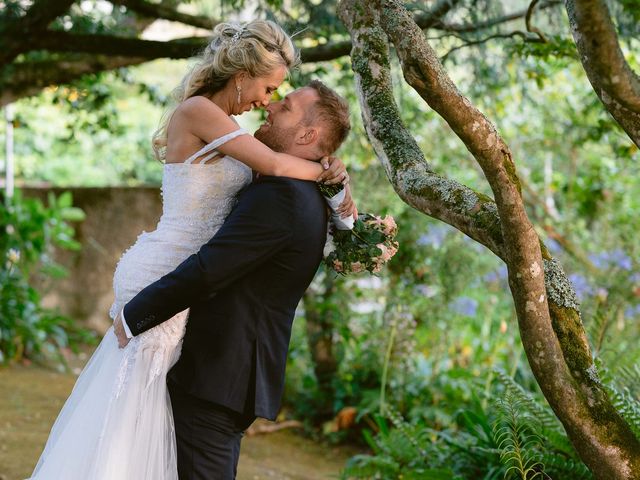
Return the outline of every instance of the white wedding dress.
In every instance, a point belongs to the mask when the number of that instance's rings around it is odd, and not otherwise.
[[[177,480],[176,453],[173,419],[165,379],[167,372],[179,357],[188,310],[136,337],[123,349],[119,349],[112,327],[108,331],[78,379],[71,394],[55,422],[44,450],[32,476],[31,480]],[[208,164],[202,163],[217,155],[216,148],[230,139],[247,132],[240,129],[210,143],[183,163],[165,165],[162,182],[163,213],[155,231],[141,234],[134,245],[121,257],[114,276],[115,301],[110,311],[112,320],[130,299],[145,287],[171,271],[214,235],[234,206],[238,192],[252,181],[252,173],[249,167],[227,156]]]

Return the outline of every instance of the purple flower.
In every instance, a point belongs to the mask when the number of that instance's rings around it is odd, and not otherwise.
[[[553,254],[556,254],[562,250],[561,246],[557,241],[552,238],[548,238],[545,242],[545,244],[550,252]]]
[[[607,264],[607,257],[608,253],[606,252],[601,252],[603,253],[593,254],[589,254],[588,258],[593,264],[596,268],[601,269],[605,268]]]
[[[584,301],[586,297],[590,296],[593,292],[593,289],[585,277],[579,274],[570,274],[569,278],[580,301]]]
[[[438,294],[438,288],[433,286],[421,284],[414,287],[414,291],[418,294],[422,295],[428,298],[429,298],[433,297]]]
[[[508,273],[506,265],[502,264],[496,269],[488,273],[483,276],[483,281],[489,283],[495,283],[500,281],[504,281],[507,279]]]
[[[626,307],[625,312],[625,317],[632,319],[635,318],[640,315],[640,304],[638,304],[634,306],[630,306]]]
[[[632,259],[621,249],[616,249],[614,250],[601,252],[589,255],[590,260],[598,269],[617,268],[629,271],[632,269]]]
[[[469,297],[463,296],[455,299],[449,306],[453,311],[459,314],[472,317],[476,315],[477,310],[478,306],[478,301]]]
[[[437,249],[441,247],[446,237],[451,228],[443,224],[436,224],[428,227],[427,232],[419,237],[417,241],[418,245],[429,245]]]
[[[632,268],[632,261],[630,257],[622,250],[619,249],[612,252],[611,261],[618,267],[624,270],[630,271]]]

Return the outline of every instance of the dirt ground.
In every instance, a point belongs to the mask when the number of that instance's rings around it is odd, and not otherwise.
[[[47,437],[51,425],[74,384],[75,376],[68,373],[61,373],[35,366],[14,366],[0,370],[0,480],[23,480],[30,475]],[[314,480],[336,478],[349,456],[355,453],[349,449],[319,444],[303,437],[294,431],[289,429],[276,432],[244,437],[238,475],[239,480],[281,479],[286,480]]]

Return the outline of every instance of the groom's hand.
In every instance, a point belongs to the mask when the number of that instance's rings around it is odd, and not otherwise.
[[[352,216],[355,221],[358,217],[358,213],[356,205],[352,197],[349,184],[346,184],[344,188],[345,188],[345,197],[342,203],[338,207],[336,211],[340,216],[342,218],[346,218]]]
[[[127,336],[122,322],[122,317],[119,312],[114,321],[114,332],[117,338],[119,347],[124,348],[128,344],[130,340]]]

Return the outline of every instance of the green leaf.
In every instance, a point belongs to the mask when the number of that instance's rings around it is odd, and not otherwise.
[[[61,218],[67,221],[77,222],[85,220],[86,216],[83,210],[79,208],[75,207],[66,207],[61,210]]]

